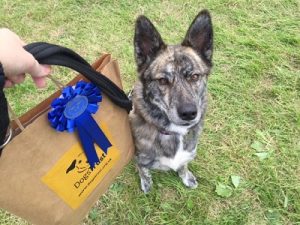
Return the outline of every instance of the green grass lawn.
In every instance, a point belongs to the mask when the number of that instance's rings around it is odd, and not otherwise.
[[[153,172],[154,188],[147,196],[141,192],[139,186],[139,179],[134,163],[130,163],[106,193],[92,209],[82,224],[137,224],[230,224],[234,225],[245,224],[300,224],[300,46],[300,3],[296,0],[256,0],[252,1],[232,0],[225,1],[215,0],[198,1],[194,0],[181,1],[105,0],[100,1],[84,0],[48,0],[44,1],[0,0],[0,27],[8,27],[18,33],[26,42],[45,41],[66,46],[73,49],[92,62],[103,52],[109,52],[119,60],[125,89],[130,90],[136,78],[132,44],[135,18],[142,13],[152,20],[167,43],[174,44],[181,42],[189,25],[199,10],[206,8],[210,10],[213,18],[215,37],[214,68],[209,81],[210,100],[205,126],[198,149],[196,160],[191,163],[190,168],[198,178],[199,188],[192,190],[185,188],[180,179],[174,172]],[[36,90],[31,80],[27,79],[25,83],[15,88],[6,91],[8,98],[16,112],[20,115],[50,94],[56,88],[49,82],[48,89]],[[26,222],[4,211],[0,211],[0,225],[28,224]],[[69,70],[54,67],[54,76],[63,82],[70,80],[74,74]],[[241,179],[237,188],[233,186],[231,176],[237,176]],[[216,186],[224,188],[216,192]]]

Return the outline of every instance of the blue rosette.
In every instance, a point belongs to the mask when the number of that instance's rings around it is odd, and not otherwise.
[[[98,103],[102,101],[102,97],[101,92],[94,84],[83,81],[78,81],[75,86],[68,86],[63,89],[60,97],[53,100],[51,104],[52,109],[48,114],[48,120],[53,128],[60,132],[67,131],[71,133],[77,130],[78,135],[90,166],[92,170],[96,164],[100,163],[94,144],[95,142],[107,155],[108,148],[112,146],[111,144],[92,116],[92,114],[95,114],[99,108]]]

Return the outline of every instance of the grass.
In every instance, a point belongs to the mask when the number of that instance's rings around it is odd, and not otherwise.
[[[295,0],[252,1],[232,0],[223,1],[207,0],[200,3],[196,0],[178,1],[164,1],[122,0],[118,1],[66,0],[59,1],[49,0],[44,1],[0,0],[0,17],[1,25],[11,28],[28,42],[45,41],[66,46],[75,50],[91,62],[97,58],[101,52],[109,52],[119,60],[125,89],[128,91],[132,86],[136,77],[132,43],[135,18],[140,14],[145,14],[153,21],[167,43],[179,43],[191,22],[200,9],[207,8],[212,12],[215,34],[214,69],[209,82],[210,101],[205,125],[196,160],[189,167],[197,175],[200,185],[196,190],[190,190],[185,188],[175,173],[154,172],[154,189],[146,196],[140,191],[138,175],[133,162],[129,164],[106,193],[93,208],[83,223],[88,225],[97,224],[230,224],[300,224],[300,66],[300,19],[299,2]],[[56,88],[52,85],[43,90],[36,90],[29,78],[25,83],[6,92],[12,106],[19,115],[23,113],[47,96]],[[4,211],[0,211],[0,225],[28,224],[22,220]],[[230,186],[234,193],[229,197],[225,198],[218,195],[215,190],[218,183]],[[64,83],[74,75],[68,70],[54,67],[54,75]],[[241,184],[234,189],[230,179],[231,175],[241,176]],[[259,160],[256,152],[261,152],[268,157],[263,160]],[[259,147],[255,147],[253,143],[259,143]]]

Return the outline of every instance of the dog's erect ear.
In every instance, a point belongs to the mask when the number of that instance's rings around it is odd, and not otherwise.
[[[166,46],[163,41],[159,33],[149,19],[144,16],[139,16],[137,19],[135,29],[134,43],[135,53],[135,57],[138,68],[138,71],[140,71],[151,63],[151,62],[155,57],[160,50],[165,48]]]
[[[213,30],[212,26],[211,17],[208,11],[209,10],[202,10],[196,17],[190,26],[188,30],[184,40],[182,43],[183,46],[187,46],[191,47],[202,57],[210,64],[211,64],[213,49]]]

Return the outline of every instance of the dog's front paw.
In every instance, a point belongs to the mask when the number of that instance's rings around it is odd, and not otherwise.
[[[141,179],[141,187],[142,191],[146,194],[147,193],[151,190],[152,184],[152,179]]]
[[[181,176],[182,180],[185,185],[186,186],[192,189],[193,189],[197,188],[198,184],[198,183],[195,176],[189,171],[187,171],[184,176]]]

